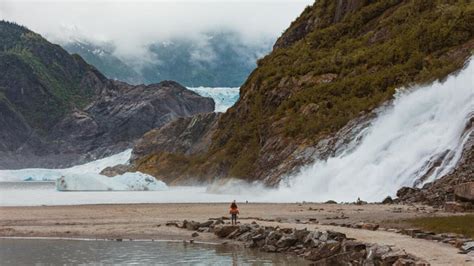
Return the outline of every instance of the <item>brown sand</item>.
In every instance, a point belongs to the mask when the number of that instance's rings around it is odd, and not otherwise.
[[[209,218],[227,216],[228,204],[206,203],[208,204],[143,204],[109,205],[52,206],[32,207],[0,207],[0,237],[16,236],[27,237],[56,237],[146,239],[190,240],[193,232],[164,225],[169,221],[180,221],[185,220],[205,221]],[[431,215],[446,215],[445,213],[437,212],[429,207],[392,205],[288,204],[239,204],[241,223],[250,222],[256,219],[275,219],[275,222],[265,221],[258,221],[259,224],[276,225],[283,227],[317,229],[329,229],[342,232],[348,236],[364,242],[393,245],[429,261],[432,265],[443,264],[461,265],[471,263],[468,256],[459,254],[457,249],[449,245],[427,240],[411,238],[403,235],[384,231],[372,231],[340,227],[321,224],[336,223],[375,222],[384,227],[388,221]],[[208,233],[200,233],[199,237],[193,237],[196,241],[219,242],[223,241]],[[301,224],[296,220],[305,221],[309,219],[317,219],[320,224]]]

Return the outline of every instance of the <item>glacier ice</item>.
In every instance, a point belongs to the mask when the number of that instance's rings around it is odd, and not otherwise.
[[[127,173],[113,177],[104,176],[99,174],[102,169],[119,164],[127,164],[131,155],[131,149],[123,152],[101,159],[81,165],[63,169],[41,169],[37,168],[14,170],[0,170],[0,182],[11,181],[56,181],[57,189],[63,191],[119,191],[130,190],[134,191],[141,190],[167,190],[166,184],[157,180],[153,177],[139,172],[131,173]]]
[[[34,168],[14,170],[0,170],[0,182],[11,181],[9,182],[28,181],[54,181],[65,175],[74,175],[97,174],[106,167],[113,166],[119,164],[127,164],[131,155],[132,149],[127,150],[122,152],[102,159],[97,160],[84,164],[62,169],[52,169]]]
[[[138,172],[136,173],[127,173],[113,177],[109,177],[98,174],[75,175],[65,175],[56,180],[56,188],[60,191],[146,191],[151,190],[156,191],[163,190],[167,190],[167,186],[164,182],[156,180],[155,178],[149,175]]]
[[[239,97],[239,88],[225,87],[189,87],[189,89],[195,92],[204,97],[212,97],[216,105],[215,106],[215,112],[225,112],[229,108],[235,104]]]

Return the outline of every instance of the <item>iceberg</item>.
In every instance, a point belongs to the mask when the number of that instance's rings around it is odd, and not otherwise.
[[[63,191],[143,191],[152,190],[154,191],[167,190],[168,188],[166,184],[149,175],[138,172],[130,173],[126,173],[113,177],[109,177],[99,174],[103,169],[107,167],[119,164],[128,164],[131,153],[131,149],[123,152],[101,159],[84,164],[64,169],[41,169],[37,168],[14,170],[0,170],[0,182],[42,181],[56,181],[56,190]]]
[[[149,191],[147,190],[154,191],[167,190],[168,188],[164,182],[157,180],[152,176],[138,172],[134,173],[127,173],[113,177],[109,177],[98,174],[72,175],[63,176],[56,180],[56,189],[59,191]]]

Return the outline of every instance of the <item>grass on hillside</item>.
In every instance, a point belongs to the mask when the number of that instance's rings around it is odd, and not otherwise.
[[[426,217],[403,220],[406,223],[425,231],[432,231],[436,233],[455,233],[464,235],[469,237],[474,238],[474,214],[468,214],[470,215],[457,216],[435,217]]]

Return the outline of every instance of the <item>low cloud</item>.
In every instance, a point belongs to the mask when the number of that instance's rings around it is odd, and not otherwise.
[[[111,43],[115,48],[114,53],[123,57],[129,57],[142,58],[147,57],[149,44],[171,40],[175,38],[189,38],[197,40],[202,37],[204,32],[217,31],[235,31],[241,36],[241,41],[246,42],[250,45],[257,45],[271,38],[276,39],[303,10],[306,6],[312,4],[310,0],[266,1],[234,1],[230,0],[212,1],[163,1],[123,2],[101,1],[34,1],[2,0],[0,4],[0,18],[19,23],[43,35],[52,42],[65,43],[78,40],[87,41],[98,44],[103,43]],[[195,54],[196,58],[202,60],[212,60],[212,54]]]

